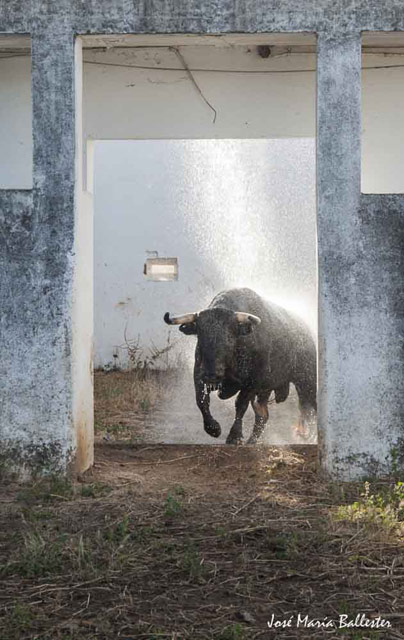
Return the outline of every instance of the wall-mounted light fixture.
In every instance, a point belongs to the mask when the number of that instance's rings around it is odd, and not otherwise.
[[[158,252],[146,252],[155,256],[151,257],[147,257],[144,266],[144,274],[148,280],[157,281],[169,281],[178,280],[178,258],[168,258],[158,257]]]

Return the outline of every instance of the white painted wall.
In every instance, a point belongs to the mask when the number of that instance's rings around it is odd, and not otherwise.
[[[31,105],[30,68],[30,57],[0,59],[0,188],[24,188],[28,189],[32,187],[32,128]]]
[[[404,55],[381,56],[369,55],[364,56],[366,65],[370,67],[382,66],[387,64],[402,65],[389,69],[381,68],[363,69],[362,77],[362,193],[404,193],[404,120],[403,116],[404,102]]]
[[[187,46],[180,47],[189,68],[206,70],[193,72],[206,97],[218,112],[213,124],[213,113],[200,97],[175,53],[167,48],[88,50],[84,51],[84,138],[105,139],[248,138],[313,137],[315,124],[315,71],[315,54],[285,54],[285,48],[274,49],[274,56],[267,59],[260,58],[251,46]],[[404,179],[402,169],[404,149],[404,122],[402,116],[404,101],[404,54],[368,54],[363,56],[363,158],[363,192],[404,192]],[[30,62],[28,58],[0,58],[0,188],[29,188],[32,183],[32,156],[30,90],[29,82]],[[168,67],[178,70],[163,71]],[[247,73],[234,73],[237,69]],[[369,68],[389,66],[393,68]]]
[[[263,59],[258,56],[254,48],[244,47],[187,46],[180,49],[190,69],[213,69],[217,71],[194,71],[194,75],[206,98],[217,111],[215,123],[214,114],[201,97],[173,51],[159,48],[102,52],[87,51],[85,55],[85,129],[87,137],[116,139],[125,138],[199,138],[314,137],[315,121],[315,74],[309,70],[315,68],[315,56],[304,54]],[[288,73],[299,68],[304,73]],[[135,65],[153,69],[136,69]],[[270,70],[286,73],[265,73]],[[169,67],[177,70],[164,71]]]

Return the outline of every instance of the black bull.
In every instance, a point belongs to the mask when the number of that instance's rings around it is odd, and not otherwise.
[[[226,441],[229,445],[242,442],[242,420],[250,401],[255,413],[255,424],[248,443],[256,443],[262,433],[268,418],[268,401],[273,391],[277,403],[285,401],[289,394],[290,383],[294,384],[298,394],[302,429],[306,428],[310,416],[316,409],[316,347],[310,332],[304,323],[281,307],[266,301],[249,288],[229,290],[219,293],[205,310],[171,318],[168,312],[163,318],[167,324],[179,324],[180,331],[188,335],[195,334],[198,338],[195,354],[194,379],[197,404],[202,414],[205,432],[214,437],[220,436],[221,428],[210,412],[210,392],[217,389],[219,398],[227,399],[239,392],[235,404],[236,412],[235,419]]]

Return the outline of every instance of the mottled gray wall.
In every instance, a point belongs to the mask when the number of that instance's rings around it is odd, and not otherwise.
[[[386,0],[382,3],[378,0],[117,0],[32,0],[28,3],[24,0],[2,0],[0,7],[0,32],[11,33],[30,33],[34,25],[47,25],[51,19],[64,28],[81,34],[114,33],[215,33],[300,32],[304,31],[313,32],[375,31],[404,30],[403,2],[399,0]],[[49,36],[52,41],[54,37],[50,32]]]
[[[361,195],[359,207],[352,213],[355,220],[355,251],[345,269],[335,273],[335,286],[334,303],[336,310],[338,337],[334,368],[339,370],[332,390],[333,404],[328,417],[330,427],[325,430],[325,467],[332,472],[339,470],[346,476],[365,474],[381,474],[392,469],[402,469],[404,464],[404,306],[403,285],[404,263],[404,195]],[[340,261],[335,256],[335,265]]]
[[[0,304],[2,320],[1,438],[5,455],[63,467],[74,454],[75,438],[72,416],[72,285],[75,262],[74,251],[75,137],[73,40],[75,34],[107,33],[199,33],[309,31],[318,33],[318,235],[319,239],[320,413],[322,463],[328,471],[349,478],[374,471],[382,472],[403,462],[402,421],[404,412],[402,364],[403,321],[401,271],[403,212],[401,197],[377,196],[360,197],[360,31],[365,30],[404,30],[404,2],[371,0],[276,0],[214,1],[142,0],[42,1],[0,0],[0,32],[32,34],[32,64],[34,160],[34,187],[31,193],[17,191],[0,193],[1,220],[0,249],[3,262]]]
[[[0,252],[5,263],[2,272],[0,308],[2,317],[1,348],[2,369],[0,433],[4,450],[12,449],[12,460],[22,459],[37,466],[65,467],[74,447],[74,435],[71,422],[72,407],[71,354],[72,333],[71,320],[71,294],[73,270],[75,157],[74,70],[73,34],[59,19],[34,23],[30,29],[32,38],[33,132],[33,192],[0,192],[2,231],[0,235]]]
[[[360,196],[361,90],[360,62],[361,56],[360,33],[338,34],[320,33],[318,37],[317,180],[318,260],[319,276],[319,426],[320,450],[324,468],[333,473],[339,473],[346,477],[387,472],[400,453],[404,414],[403,378],[403,314],[397,301],[402,300],[402,259],[404,223],[400,196]]]

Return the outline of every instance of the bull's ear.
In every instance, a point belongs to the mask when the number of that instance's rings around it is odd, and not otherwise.
[[[179,330],[185,334],[188,335],[193,335],[197,334],[196,322],[192,322],[194,323],[180,325]]]

